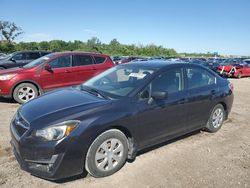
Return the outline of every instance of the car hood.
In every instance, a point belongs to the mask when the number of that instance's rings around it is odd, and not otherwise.
[[[111,103],[111,100],[99,98],[86,92],[76,89],[63,89],[46,94],[31,101],[23,105],[19,110],[19,111],[25,119],[25,120],[29,122],[31,126],[39,127],[40,128],[49,125],[64,121],[71,120],[75,120],[79,117],[90,112],[89,111],[93,112],[95,108],[106,105]]]
[[[15,74],[21,72],[23,72],[25,69],[17,67],[14,68],[6,69],[0,71],[0,75],[11,74]]]

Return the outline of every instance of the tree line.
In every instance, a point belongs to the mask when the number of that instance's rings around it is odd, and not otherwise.
[[[101,42],[97,37],[93,37],[85,42],[79,40],[69,41],[57,40],[37,42],[22,42],[16,43],[15,41],[17,37],[23,34],[22,29],[15,24],[10,22],[4,21],[0,21],[0,33],[1,37],[0,46],[0,52],[9,53],[16,51],[29,50],[59,51],[80,51],[95,52],[104,53],[113,56],[148,56],[153,57],[157,56],[166,57],[173,57],[182,55],[183,56],[201,56],[206,57],[212,55],[208,53],[206,54],[195,54],[197,53],[190,54],[184,53],[179,55],[174,49],[170,48],[166,48],[162,46],[153,44],[145,45],[137,45],[133,44],[129,45],[125,44],[121,44],[117,39],[113,39],[107,44]]]

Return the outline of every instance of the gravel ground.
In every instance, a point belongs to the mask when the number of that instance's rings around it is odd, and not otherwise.
[[[35,177],[21,170],[12,153],[10,145],[9,123],[19,105],[9,100],[0,99],[0,187],[44,187],[48,188],[53,187],[123,187],[201,187],[250,187],[250,105],[250,78],[239,79],[233,79],[235,98],[233,108],[228,121],[227,121],[219,132],[212,134],[205,132],[197,132],[161,146],[152,150],[143,153],[138,156],[134,162],[128,163],[117,173],[109,177],[96,179],[88,175],[69,179],[55,183]]]

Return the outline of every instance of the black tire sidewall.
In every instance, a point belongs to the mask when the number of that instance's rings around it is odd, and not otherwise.
[[[35,85],[28,83],[21,83],[23,84],[19,84],[18,87],[17,85],[13,92],[13,96],[14,100],[20,104],[23,104],[24,102],[18,98],[18,91],[23,87],[29,87],[33,89],[35,93],[35,97],[39,96],[38,95],[38,90]]]
[[[120,170],[125,163],[127,159],[128,153],[128,142],[126,136],[120,131],[116,129],[112,129],[103,133],[97,137],[91,145],[88,151],[85,162],[85,168],[91,176],[96,177],[96,178],[109,176]],[[95,155],[97,150],[102,143],[107,140],[112,138],[116,138],[116,139],[120,140],[123,145],[124,149],[123,156],[120,163],[112,170],[110,171],[102,171],[97,168],[95,162]]]
[[[214,133],[212,132],[217,132],[222,126],[225,119],[225,114],[226,116],[225,111],[223,105],[219,104],[217,104],[213,109],[210,115],[210,117],[207,124],[206,129],[208,131]],[[219,108],[222,110],[223,114],[223,120],[221,126],[220,126],[217,128],[215,128],[212,124],[212,117],[216,109],[217,111],[218,107]]]

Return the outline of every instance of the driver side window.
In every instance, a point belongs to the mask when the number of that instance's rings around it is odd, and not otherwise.
[[[71,67],[71,57],[69,56],[61,56],[63,57],[59,57],[55,59],[48,63],[51,67],[53,69],[60,68],[64,68]]]
[[[139,96],[140,100],[147,99],[149,99],[152,92],[156,92],[163,91],[168,93],[169,94],[175,93],[183,90],[182,71],[182,69],[178,68],[177,69],[173,69],[166,72],[157,76],[143,91],[139,93]]]

